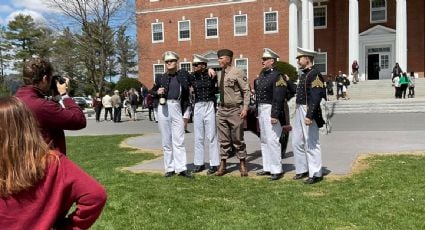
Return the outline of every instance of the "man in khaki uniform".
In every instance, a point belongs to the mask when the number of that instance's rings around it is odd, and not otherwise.
[[[248,176],[245,159],[247,155],[246,150],[246,145],[244,141],[243,124],[247,113],[250,96],[249,87],[247,81],[247,76],[243,70],[231,66],[233,55],[233,51],[226,49],[222,49],[217,52],[219,65],[222,67],[221,75],[218,79],[218,83],[220,94],[220,105],[217,112],[217,121],[220,145],[221,164],[215,175],[221,176],[227,173],[226,168],[226,161],[232,148],[232,143],[240,162],[241,177]]]

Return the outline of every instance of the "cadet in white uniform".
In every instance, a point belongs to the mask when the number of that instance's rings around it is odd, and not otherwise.
[[[261,150],[263,162],[263,170],[256,173],[258,176],[271,175],[270,180],[277,180],[281,178],[283,174],[281,160],[281,145],[279,141],[282,131],[282,125],[286,123],[284,107],[287,89],[287,85],[282,74],[275,67],[279,55],[270,49],[265,48],[263,54],[262,61],[263,69],[257,81],[255,81],[255,89],[259,123],[260,127]]]
[[[184,144],[184,124],[182,111],[185,111],[189,103],[189,84],[188,82],[190,75],[186,70],[177,70],[177,62],[179,58],[177,54],[171,51],[168,51],[163,54],[163,59],[166,64],[166,73],[163,74],[156,77],[154,86],[151,91],[153,96],[159,98],[158,113],[158,122],[162,140],[162,144],[164,155],[165,177],[170,177],[176,174],[176,173],[183,177],[194,178],[187,169],[186,162],[186,152]]]
[[[295,180],[301,179],[308,176],[309,178],[304,182],[307,184],[317,183],[323,179],[321,170],[322,166],[321,151],[319,139],[319,128],[323,126],[324,122],[320,106],[320,102],[325,96],[325,90],[323,77],[313,64],[314,55],[314,51],[310,51],[298,48],[298,63],[302,70],[299,78],[299,82],[297,87],[295,120],[293,126],[293,130],[292,143],[294,155],[296,171]]]
[[[209,146],[209,163],[210,167],[206,174],[211,175],[217,171],[220,160],[219,159],[219,153],[216,121],[215,112],[215,104],[216,98],[215,94],[218,93],[217,77],[211,78],[208,73],[207,66],[208,59],[196,54],[195,54],[192,61],[193,71],[193,75],[191,76],[190,83],[193,88],[195,97],[194,102],[194,114],[193,118],[194,122],[194,137],[195,141],[194,154],[194,162],[195,168],[193,172],[197,173],[202,171],[205,169],[204,160],[205,153],[204,148],[204,140],[207,139]]]

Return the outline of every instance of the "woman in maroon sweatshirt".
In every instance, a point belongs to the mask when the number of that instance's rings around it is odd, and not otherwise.
[[[49,149],[48,145],[44,142],[37,126],[37,122],[25,104],[15,97],[2,97],[0,101],[0,228],[9,230],[26,229],[88,229],[100,215],[106,201],[106,194],[104,188],[65,156],[59,152]],[[77,208],[68,215],[70,208],[75,203]]]

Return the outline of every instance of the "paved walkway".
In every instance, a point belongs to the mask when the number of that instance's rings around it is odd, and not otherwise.
[[[325,171],[331,175],[344,175],[350,173],[353,164],[360,154],[365,153],[412,151],[418,151],[425,150],[425,142],[423,138],[425,134],[425,126],[422,113],[398,113],[394,114],[339,114],[332,118],[334,131],[327,135],[322,133],[320,138],[322,149],[323,166]],[[67,131],[66,135],[70,136],[91,135],[130,134],[145,134],[125,141],[127,145],[159,154],[158,158],[127,168],[138,173],[143,171],[163,173],[164,169],[161,147],[161,141],[157,124],[148,120],[145,112],[140,112],[142,120],[118,123],[108,122],[97,122],[89,118],[87,128],[79,131]],[[260,141],[258,137],[247,131],[245,135],[248,155],[248,165],[251,175],[255,175],[255,171],[262,168],[262,161],[260,149]],[[193,169],[193,152],[194,146],[193,133],[189,133],[184,135],[187,154],[188,169]],[[294,164],[292,151],[290,143],[285,157],[282,161],[284,172],[294,173]],[[238,160],[234,157],[229,160],[228,170],[238,174]],[[191,123],[188,130],[193,130]]]

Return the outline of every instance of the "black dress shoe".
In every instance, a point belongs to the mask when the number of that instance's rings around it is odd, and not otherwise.
[[[164,177],[171,177],[175,175],[175,172],[173,171],[169,172],[166,172],[164,175]]]
[[[202,171],[205,170],[205,166],[203,165],[199,165],[194,167],[196,168],[193,170],[193,173],[197,173]]]
[[[188,171],[186,170],[181,172],[177,175],[184,177],[192,179],[195,177]]]
[[[272,174],[268,171],[260,170],[262,171],[259,171],[255,174],[258,176],[267,176]]]
[[[313,184],[319,182],[323,180],[323,177],[319,177],[313,176],[314,177],[310,177],[303,183],[308,184]]]
[[[304,178],[308,177],[309,173],[307,172],[303,173],[297,174],[292,178],[295,180],[303,179]]]
[[[210,167],[207,172],[207,175],[213,175],[216,171],[217,173],[218,167],[217,166],[210,166]]]
[[[185,133],[190,133],[190,131],[189,130],[185,130]]]
[[[282,179],[283,173],[278,173],[280,174],[271,174],[270,180],[279,180],[281,177]]]

